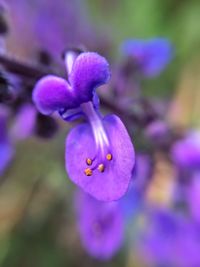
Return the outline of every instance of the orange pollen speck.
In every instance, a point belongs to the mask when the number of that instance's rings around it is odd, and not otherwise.
[[[112,153],[111,155],[110,153],[106,155],[106,159],[109,161],[112,160]]]
[[[87,158],[86,161],[87,165],[92,165],[92,160],[89,158]]]
[[[91,176],[92,174],[92,170],[90,168],[86,168],[84,171],[85,175],[87,176]]]
[[[104,172],[105,168],[103,164],[99,164],[98,166],[98,170],[101,172]]]

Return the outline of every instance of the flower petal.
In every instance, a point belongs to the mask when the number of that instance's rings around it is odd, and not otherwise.
[[[37,112],[35,108],[32,104],[24,104],[20,109],[16,115],[16,116],[10,131],[10,134],[15,141],[25,139],[29,137],[34,133],[34,129],[36,125],[36,118]]]
[[[135,39],[126,41],[123,45],[123,49],[125,53],[133,57],[133,58],[138,64],[141,69],[141,70],[145,76],[149,77],[153,77],[159,75],[161,71],[163,71],[166,66],[171,60],[173,55],[173,51],[171,43],[166,39],[164,38],[154,38],[149,40]]]
[[[188,134],[185,138],[176,142],[173,146],[171,150],[171,156],[173,160],[179,167],[183,168],[194,169],[200,169],[200,132],[196,131],[198,132],[192,132]]]
[[[71,86],[72,86],[75,93],[79,98],[82,102],[84,102],[91,101],[93,97],[93,92],[95,88],[103,84],[107,83],[110,77],[109,66],[109,65],[105,58],[93,52],[84,52],[86,53],[81,53],[77,58],[74,63],[72,71],[69,78]]]
[[[193,175],[191,184],[187,190],[187,203],[188,201],[190,211],[193,218],[199,223],[200,221],[200,208],[199,210],[200,202],[200,172],[197,172]]]
[[[131,181],[128,191],[125,196],[120,199],[119,204],[122,209],[123,213],[126,218],[130,218],[139,211],[140,211],[144,203],[143,202],[144,198],[143,197],[147,185],[150,178],[151,170],[151,162],[149,156],[144,154],[137,154],[136,157],[136,162],[133,174],[133,178]]]
[[[0,143],[0,176],[2,175],[8,166],[12,159],[14,154],[14,149],[12,145],[8,142],[4,143]]]
[[[107,203],[98,201],[83,192],[79,190],[75,195],[75,207],[77,218],[77,223],[80,234],[80,238],[84,247],[89,254],[94,257],[103,260],[107,260],[111,258],[120,248],[122,244],[123,240],[124,228],[124,221],[122,213],[117,202],[111,202]]]
[[[72,90],[66,80],[62,78],[53,75],[49,75],[40,79],[37,83],[34,89],[33,94],[33,100],[37,107],[40,112],[45,115],[48,115],[54,112],[64,108],[65,109],[73,108],[77,106],[77,104],[73,96],[73,94]]]
[[[9,116],[9,111],[5,106],[1,105],[0,106],[0,143],[7,142],[8,140],[8,134],[7,123]]]
[[[1,176],[9,164],[13,156],[14,152],[13,146],[11,144],[9,140],[7,125],[8,117],[9,113],[8,109],[3,106],[0,106],[0,176]]]
[[[104,126],[107,132],[111,147],[113,158],[103,173],[96,170],[94,171],[92,176],[86,176],[84,172],[86,165],[85,161],[88,156],[95,156],[95,144],[91,128],[89,124],[82,124],[72,129],[66,140],[66,168],[70,179],[88,193],[99,200],[108,201],[116,200],[122,197],[127,191],[131,178],[135,160],[135,156],[133,146],[129,136],[121,120],[116,115],[108,115],[103,120]]]

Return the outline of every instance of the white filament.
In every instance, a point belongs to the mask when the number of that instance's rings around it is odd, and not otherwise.
[[[68,76],[69,76],[72,70],[74,62],[77,56],[77,54],[75,52],[71,51],[65,53],[65,57],[64,61],[65,59],[65,64]]]
[[[86,115],[92,128],[92,130],[94,137],[97,150],[98,148],[104,155],[106,149],[109,147],[109,141],[105,130],[101,119],[94,109],[92,102],[87,102],[89,103],[83,103],[81,106],[81,107],[83,111]]]

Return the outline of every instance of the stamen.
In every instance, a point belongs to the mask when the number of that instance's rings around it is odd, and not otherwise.
[[[106,159],[109,161],[112,160],[112,153],[111,155],[110,153],[106,155]]]
[[[101,172],[104,172],[105,168],[104,164],[99,164],[98,166],[98,170]]]
[[[100,115],[94,108],[92,102],[89,102],[81,104],[81,108],[83,112],[86,116],[90,124],[92,131],[95,144],[95,153],[90,157],[86,158],[86,164],[92,167],[85,169],[85,173],[87,176],[91,176],[93,171],[97,170],[102,173],[104,172],[108,163],[107,161],[111,161],[113,156],[110,152],[111,150],[109,139],[105,128],[104,127],[102,119]]]
[[[91,176],[92,174],[92,170],[90,168],[86,168],[84,171],[85,175],[87,176]]]
[[[86,160],[87,165],[90,165],[88,166],[92,165],[92,159],[88,158]]]

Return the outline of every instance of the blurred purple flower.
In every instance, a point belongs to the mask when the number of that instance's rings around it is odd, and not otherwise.
[[[167,210],[158,210],[149,214],[149,216],[147,221],[148,227],[145,228],[140,237],[138,242],[138,247],[141,255],[145,255],[147,261],[153,263],[155,266],[164,264],[167,266],[178,266],[182,267],[195,266],[199,266],[200,262],[200,258],[199,251],[200,248],[198,228],[185,218],[185,217],[175,214],[171,211]]]
[[[60,55],[66,47],[66,45],[74,44],[78,44],[82,43],[87,44],[88,39],[90,40],[90,44],[94,42],[96,34],[92,28],[91,24],[88,23],[88,15],[82,1],[78,0],[69,1],[63,0],[51,1],[53,0],[42,0],[44,1],[36,0],[39,9],[37,9],[36,17],[35,22],[35,31],[37,35],[38,40],[41,45],[43,50],[46,50],[50,53],[59,57]]]
[[[9,116],[9,111],[6,107],[2,106],[0,106],[0,175],[4,173],[3,172],[11,161],[13,157],[14,153],[14,148],[15,142],[26,139],[32,135],[33,135],[35,129],[36,119],[36,112],[37,112],[35,108],[32,104],[24,104],[19,110],[14,119],[12,123],[10,128],[8,130],[7,124]]]
[[[0,106],[0,176],[2,175],[5,170],[8,166],[13,156],[14,152],[13,146],[12,145],[9,139],[7,126],[8,114],[8,110],[2,106]]]
[[[124,195],[127,190],[132,176],[132,172],[134,165],[134,150],[129,136],[122,122],[117,116],[113,115],[102,117],[99,111],[97,98],[95,90],[97,87],[107,82],[110,76],[109,67],[107,61],[102,57],[96,53],[89,52],[80,54],[76,57],[74,52],[67,52],[65,58],[66,65],[69,75],[69,82],[62,78],[50,75],[43,78],[36,84],[33,94],[33,100],[41,113],[48,115],[57,110],[64,120],[69,121],[82,115],[87,119],[87,123],[82,124],[71,130],[66,140],[66,166],[70,179],[88,193],[99,200],[110,201],[118,199]]]
[[[34,131],[36,124],[36,114],[37,112],[35,108],[32,104],[24,104],[19,110],[16,116],[11,129],[11,134],[12,138],[16,141],[25,139],[31,136],[34,132]]]
[[[175,246],[174,251],[175,249],[175,265],[178,266],[182,267],[195,266],[200,266],[200,253],[199,255],[200,248],[200,244],[199,240],[200,240],[199,228],[197,225],[193,224],[190,222],[182,222],[182,227],[180,227],[179,233],[177,238],[174,238],[174,242]]]
[[[190,132],[185,138],[176,142],[173,146],[171,151],[171,155],[174,162],[181,168],[196,169],[200,169],[200,132]]]
[[[132,217],[134,214],[140,210],[142,205],[143,205],[143,196],[144,192],[149,180],[150,180],[151,170],[151,162],[149,156],[144,154],[139,154],[137,155],[136,156],[136,162],[135,166],[132,180],[127,193],[124,197],[120,199],[119,204],[122,209],[124,216],[128,218]]]
[[[21,56],[27,56],[37,60],[37,52],[45,51],[52,56],[55,61],[60,63],[61,54],[66,47],[72,45],[79,45],[83,43],[89,48],[100,47],[100,48],[108,43],[107,37],[101,38],[102,34],[93,24],[89,22],[89,16],[82,0],[56,0],[58,1],[50,0],[35,0],[31,2],[24,0],[7,0],[8,4],[10,33],[8,37],[8,47],[12,52]],[[21,38],[21,34],[23,31],[23,38]]]
[[[124,233],[124,222],[121,210],[119,207],[117,202],[108,202],[110,203],[101,202],[80,191],[77,191],[75,197],[75,206],[77,218],[77,223],[82,243],[89,255],[98,259],[103,260],[108,260],[114,256],[118,251],[122,245],[123,241]]]
[[[155,265],[165,263],[170,266],[172,260],[173,254],[173,242],[178,230],[177,222],[171,214],[167,212],[163,211],[152,212],[147,222],[148,226],[143,232],[139,242],[141,243],[143,253],[148,256],[146,260],[153,261]]]
[[[165,137],[166,137],[169,132],[169,127],[165,122],[160,120],[156,120],[149,124],[145,130],[145,133],[147,137],[155,141],[161,140]]]
[[[200,172],[196,172],[191,179],[191,184],[187,189],[187,199],[189,206],[190,211],[193,218],[198,222],[200,222]]]
[[[173,51],[172,46],[169,40],[164,38],[153,38],[148,40],[136,39],[128,40],[123,43],[122,48],[124,54],[130,56],[134,61],[139,71],[142,74],[147,77],[153,77],[158,75],[164,70],[166,66],[171,60],[173,56]]]

